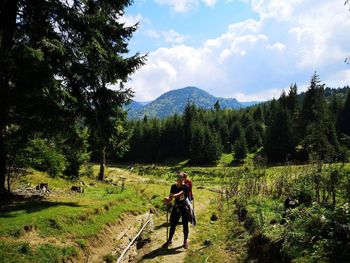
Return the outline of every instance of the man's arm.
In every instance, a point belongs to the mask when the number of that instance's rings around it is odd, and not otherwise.
[[[174,194],[170,194],[170,197],[175,198],[179,197],[180,196],[185,192],[183,190],[178,193]]]

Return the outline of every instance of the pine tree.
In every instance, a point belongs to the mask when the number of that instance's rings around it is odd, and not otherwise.
[[[297,88],[296,84],[290,86],[288,94],[284,91],[282,93],[276,104],[271,109],[270,121],[268,125],[265,144],[265,151],[268,157],[269,161],[276,162],[284,162],[288,158],[293,157],[297,143],[298,125],[298,107]]]
[[[302,113],[302,120],[304,129],[306,129],[307,125],[318,120],[319,115],[325,115],[326,108],[326,103],[324,99],[324,84],[320,84],[321,82],[318,75],[315,73],[312,77],[310,83],[310,85],[306,93],[305,92],[305,97],[303,103],[302,110],[301,115]]]
[[[257,125],[260,125],[257,123],[253,123],[247,126],[245,134],[247,144],[249,151],[253,151],[255,150],[262,145],[262,139],[259,133],[256,128]]]
[[[240,135],[237,139],[233,145],[233,153],[235,160],[240,162],[246,158],[248,152],[247,145],[244,133],[242,131]]]
[[[253,118],[255,122],[262,122],[264,121],[262,108],[261,106],[257,106],[255,110],[254,109]]]
[[[204,156],[203,163],[211,163],[218,160],[222,154],[222,150],[221,139],[218,133],[206,126],[205,131],[205,148],[203,149],[204,153]]]
[[[297,91],[298,93],[297,85],[294,83],[295,84],[291,85],[287,96],[286,107],[290,112],[293,115],[291,116],[295,116],[297,113],[299,109],[299,105],[298,96]]]
[[[201,125],[197,124],[193,124],[191,127],[191,133],[192,135],[189,146],[189,156],[192,162],[195,163],[202,163],[205,158],[205,154],[203,150],[206,146],[205,141],[205,134],[204,127]]]
[[[310,85],[305,95],[302,110],[302,124],[304,128],[302,144],[304,148],[313,158],[333,160],[339,152],[339,145],[337,135],[335,131],[335,125],[333,120],[332,122],[331,114],[324,98],[324,84],[320,84],[319,76],[315,73],[311,79]]]
[[[284,162],[288,156],[294,153],[294,139],[292,119],[290,114],[282,105],[278,108],[277,108],[270,125],[268,126],[267,130],[266,141],[264,147],[266,153],[269,161],[274,162]]]
[[[119,19],[125,9],[131,2],[127,0],[119,1],[110,0],[100,1],[89,0],[85,1],[5,0],[1,2],[0,47],[0,79],[1,83],[0,100],[0,192],[5,190],[4,184],[6,168],[6,131],[9,126],[15,125],[27,135],[38,130],[51,129],[52,132],[68,125],[74,124],[76,118],[84,117],[89,120],[90,127],[98,127],[96,133],[100,141],[98,145],[102,156],[111,134],[114,118],[118,117],[122,104],[130,98],[131,91],[123,88],[122,84],[142,63],[144,59],[137,54],[127,58],[127,43],[137,26],[127,27],[121,23]],[[120,83],[119,89],[111,91],[107,85]],[[107,125],[106,129],[102,129],[102,125]]]
[[[192,127],[192,136],[189,148],[190,150],[190,158],[193,163],[201,164],[210,163],[215,161],[219,159],[222,153],[222,148],[220,136],[219,137],[218,133],[212,130],[207,126],[202,123],[195,123]]]
[[[185,156],[189,155],[190,150],[190,146],[193,135],[192,133],[192,129],[191,127],[193,124],[197,119],[197,110],[196,106],[192,103],[188,102],[185,107],[183,116],[184,132],[184,147],[183,152]]]
[[[220,104],[218,99],[214,105],[214,107],[215,111],[219,111],[221,109]]]
[[[343,107],[339,113],[338,124],[339,127],[341,132],[346,135],[349,136],[350,136],[350,90],[348,93]]]
[[[238,138],[242,136],[243,130],[241,124],[237,121],[233,123],[232,124],[230,130],[230,141],[232,145]]]

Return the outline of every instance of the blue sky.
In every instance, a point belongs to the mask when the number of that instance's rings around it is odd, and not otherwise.
[[[240,1],[229,2],[225,1],[218,2],[212,7],[204,4],[200,4],[191,8],[191,5],[182,7],[184,11],[176,11],[176,7],[166,4],[160,4],[153,0],[136,0],[133,5],[126,10],[126,16],[132,19],[133,22],[140,21],[140,29],[135,34],[130,44],[131,52],[139,51],[145,53],[152,51],[160,47],[169,47],[175,42],[166,42],[164,38],[156,37],[152,37],[152,33],[176,32],[185,37],[184,42],[193,46],[200,46],[202,42],[209,38],[214,38],[222,34],[226,31],[227,25],[254,17],[258,17],[256,13],[252,11],[249,5]],[[163,1],[166,2],[178,2],[176,1]],[[190,3],[193,1],[186,1]]]
[[[224,97],[234,97],[241,101],[270,99],[281,94],[282,89],[288,89],[291,83],[297,83],[300,91],[305,90],[313,73],[317,71],[321,79],[327,86],[336,87],[350,84],[350,66],[343,62],[350,52],[350,13],[343,0],[175,0],[135,0],[132,6],[127,9],[122,19],[128,26],[139,21],[139,28],[129,43],[130,54],[137,52],[148,53],[147,63],[132,76],[128,84],[135,92],[135,100],[144,101],[153,100],[166,91],[191,86],[196,86],[205,90],[214,95]]]

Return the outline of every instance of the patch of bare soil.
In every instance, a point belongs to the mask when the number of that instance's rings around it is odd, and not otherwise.
[[[179,224],[176,228],[175,234],[172,241],[173,241],[172,245],[167,249],[162,248],[162,245],[166,242],[167,238],[167,228],[170,229],[170,225],[166,223],[167,221],[166,214],[160,214],[154,218],[155,227],[155,231],[150,235],[150,242],[147,244],[139,251],[135,261],[133,262],[141,262],[174,263],[179,263],[184,262],[187,252],[187,250],[183,248],[183,228],[180,220]],[[196,232],[196,227],[190,224],[189,225],[189,250],[193,250],[194,248],[191,243],[191,239],[194,239]],[[209,205],[209,198],[204,202],[198,203],[195,208],[197,214],[205,210]],[[169,218],[170,218],[170,213],[168,214]]]
[[[141,227],[148,219],[152,215],[148,214],[139,215],[135,216],[130,214],[123,217],[117,220],[113,225],[109,225],[104,228],[97,236],[88,241],[88,249],[84,250],[86,251],[82,261],[91,263],[100,262],[104,262],[103,258],[107,255],[111,255],[115,259],[119,257],[122,252],[127,246],[134,237],[139,231]],[[137,243],[135,243],[130,249],[124,258],[123,262],[133,262],[137,254]]]
[[[162,245],[166,242],[167,232],[167,226],[170,230],[170,226],[166,222],[166,215],[162,215],[154,218],[155,226],[155,230],[150,236],[150,242],[143,247],[139,252],[134,262],[174,262],[178,263],[183,262],[186,255],[186,249],[183,248],[183,228],[180,224],[177,226],[172,245],[168,248],[162,248]],[[190,237],[193,233],[193,227],[190,226]]]

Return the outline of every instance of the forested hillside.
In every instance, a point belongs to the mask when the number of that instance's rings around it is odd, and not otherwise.
[[[199,107],[205,109],[211,109],[218,100],[222,108],[237,109],[244,107],[244,105],[240,104],[236,99],[232,98],[219,98],[212,95],[198,88],[194,87],[187,87],[181,89],[173,90],[165,93],[155,100],[148,104],[143,107],[130,107],[128,114],[128,119],[141,119],[145,116],[152,118],[161,118],[168,117],[174,114],[181,114],[185,111],[186,104],[192,103]]]
[[[320,159],[329,161],[346,160],[350,146],[349,135],[350,101],[349,88],[335,89],[325,88],[316,74],[311,79],[309,86],[306,92],[298,94],[296,85],[291,85],[289,91],[283,92],[278,100],[273,100],[262,104],[239,110],[223,109],[220,103],[213,104],[210,110],[200,108],[188,102],[182,116],[176,114],[163,120],[146,117],[142,120],[129,122],[128,126],[132,133],[130,140],[130,151],[126,154],[126,159],[136,161],[158,162],[172,157],[189,159],[194,163],[203,163],[214,162],[219,159],[222,153],[232,153],[236,162],[242,161],[248,153],[258,153],[260,157],[271,163],[283,163],[287,161],[304,162],[314,159]]]

